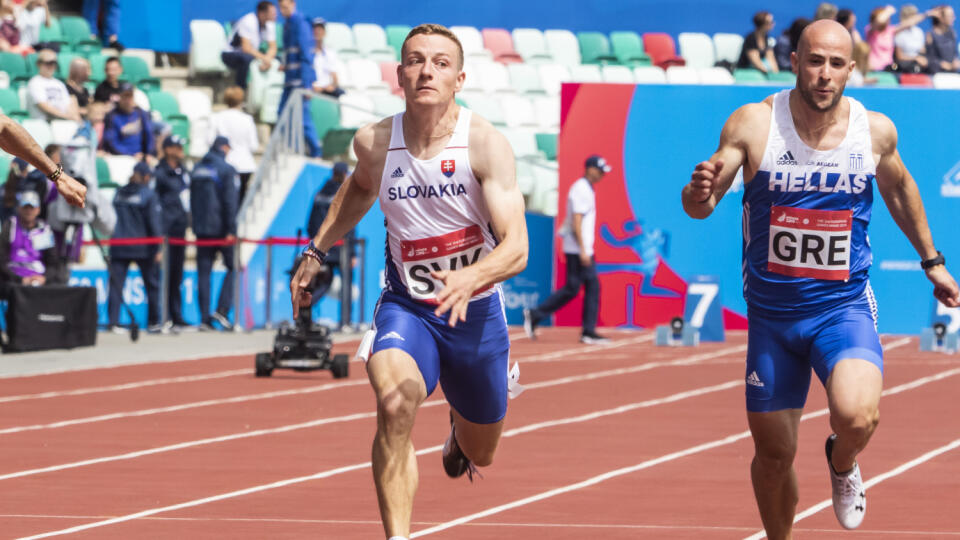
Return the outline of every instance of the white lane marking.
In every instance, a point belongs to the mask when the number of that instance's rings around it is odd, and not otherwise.
[[[886,480],[897,476],[938,456],[960,447],[960,439],[956,439],[950,443],[930,451],[914,459],[900,465],[891,470],[872,478],[864,483],[864,488],[868,489]],[[810,507],[796,515],[793,522],[796,523],[827,508],[832,506],[832,499],[826,499]],[[744,539],[747,540],[758,540],[766,537],[765,532],[761,531]]]
[[[0,475],[0,481],[116,461],[127,460],[172,451],[253,437],[287,432],[330,424],[375,417],[376,412],[367,412],[335,417],[331,417],[273,428],[249,431],[179,443],[143,450],[32,469],[14,472]],[[619,375],[629,372],[623,368],[596,373],[532,383],[528,388],[542,388]],[[446,404],[445,400],[440,399],[424,402],[420,409]],[[698,394],[680,393],[673,396],[689,397]],[[713,356],[724,353],[724,351],[717,351],[706,356]],[[640,405],[634,404],[623,407],[647,406],[641,401]],[[681,359],[677,362],[689,362],[691,359]],[[644,366],[638,366],[631,371],[638,371]],[[733,384],[737,385],[740,381],[733,381],[725,385]],[[697,355],[690,358],[700,358],[705,355]],[[690,392],[699,392],[703,389],[699,389]]]
[[[715,448],[731,444],[751,436],[748,430],[724,438],[708,442],[631,466],[622,468],[599,475],[580,482],[551,490],[459,518],[412,534],[410,539],[442,531],[478,519],[492,515],[597,484],[613,478],[633,473],[656,465]],[[883,392],[883,395],[895,394],[960,373],[960,367],[900,385]],[[801,421],[829,414],[829,409],[825,408],[802,415]]]
[[[58,397],[87,395],[95,393],[127,390],[159,385],[190,382],[209,380],[253,373],[249,368],[241,370],[231,370],[194,375],[144,380],[107,386],[80,388],[71,390],[51,391],[39,393],[7,396],[0,396],[0,404],[4,403],[36,399],[45,399]]]

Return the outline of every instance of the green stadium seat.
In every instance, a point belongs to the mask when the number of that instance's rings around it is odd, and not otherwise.
[[[277,21],[275,26],[276,28],[276,41],[277,49],[278,53],[284,50],[283,41],[283,30],[284,26],[282,21]],[[229,31],[227,34],[229,38]]]
[[[92,54],[87,57],[91,67],[90,81],[98,84],[104,80],[105,80],[105,67],[107,56],[98,53],[96,54]]]
[[[400,58],[400,53],[403,42],[410,31],[412,27],[405,25],[389,25],[385,27],[385,31],[388,45],[396,50],[397,58]]]
[[[67,79],[69,75],[70,64],[77,55],[70,53],[60,52],[57,57],[58,67],[56,77],[63,80]]]
[[[28,79],[37,74],[37,67],[36,63],[37,57],[37,53],[31,53],[24,57],[25,67],[26,69],[25,80],[30,80]]]
[[[329,130],[336,128],[340,126],[340,113],[339,106],[336,100],[319,97],[310,100],[310,114],[317,132],[318,139],[322,141]]]
[[[774,73],[772,72],[767,74],[766,77],[769,82],[785,84],[786,85],[793,85],[796,80],[796,75],[789,71],[781,71]]]
[[[73,45],[72,50],[74,53],[89,59],[97,55],[100,55],[102,50],[102,45],[98,42],[91,41]]]
[[[346,155],[349,151],[354,136],[357,128],[332,128],[321,138],[322,144],[322,155],[324,159],[332,159],[337,157]]]
[[[17,91],[9,88],[0,89],[0,111],[9,116],[15,111],[20,111],[22,109]],[[2,176],[2,170],[0,170],[0,176]]]
[[[582,59],[584,64],[597,64],[616,63],[618,60],[616,56],[611,53],[609,41],[603,33],[597,32],[578,32],[577,37],[579,44]]]
[[[191,122],[185,115],[175,114],[169,117],[166,121],[170,126],[173,134],[180,136],[187,142],[187,146],[189,149]]]
[[[651,66],[652,62],[649,56],[645,53],[641,39],[637,33],[630,31],[615,31],[610,34],[610,39],[613,53],[621,64],[628,65],[633,67],[642,66]]]
[[[77,16],[64,16],[60,18],[61,33],[67,43],[74,44],[92,40],[93,34],[85,18]]]
[[[42,25],[40,27],[38,41],[40,43],[54,43],[62,45],[69,44],[62,32],[61,24],[56,17],[50,17],[50,26]],[[61,47],[61,53],[63,50]]]
[[[0,154],[0,179],[5,183],[8,176],[11,162],[13,158],[8,154],[4,153]],[[0,188],[1,190],[4,184],[0,184]]]
[[[151,76],[149,68],[146,62],[142,58],[134,56],[121,56],[120,59],[123,71],[119,79],[131,82],[140,87],[146,91],[160,89],[160,79]]]
[[[26,65],[24,57],[18,54],[9,52],[0,52],[0,71],[6,72],[9,76],[11,83],[17,79],[26,80],[28,71]]]
[[[147,93],[151,110],[159,112],[161,116],[165,121],[174,116],[181,116],[179,106],[175,97],[169,93],[161,90],[154,90]]]
[[[749,69],[735,69],[733,74],[735,82],[739,84],[750,83],[763,83],[767,82],[767,78],[763,72],[755,69],[747,68]]]
[[[96,170],[98,182],[98,186],[104,187],[113,184],[108,164],[103,157],[98,156],[96,159]]]
[[[678,34],[678,43],[680,55],[686,62],[686,66],[699,69],[709,68],[715,66],[715,57],[713,41],[707,34],[701,33],[686,32]]]
[[[869,72],[866,78],[872,78],[876,79],[875,86],[886,87],[895,87],[899,86],[899,81],[894,73],[883,71],[876,71],[872,72]]]
[[[538,149],[543,152],[548,160],[553,161],[557,160],[557,145],[558,135],[555,133],[537,133],[535,136]]]

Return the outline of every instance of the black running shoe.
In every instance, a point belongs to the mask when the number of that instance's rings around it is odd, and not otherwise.
[[[475,466],[463,453],[456,440],[455,431],[452,414],[451,415],[451,431],[442,451],[442,461],[445,472],[451,478],[458,478],[462,476],[466,473],[470,481],[473,482],[473,474],[478,473]]]

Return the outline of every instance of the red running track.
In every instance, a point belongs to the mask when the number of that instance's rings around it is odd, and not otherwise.
[[[370,444],[375,427],[373,398],[361,364],[353,363],[350,379],[334,381],[327,372],[299,373],[278,370],[270,379],[255,379],[252,357],[232,357],[124,367],[0,380],[0,538],[289,538],[361,539],[383,537],[369,465]],[[744,333],[730,333],[727,342],[691,348],[654,347],[650,332],[617,332],[611,345],[581,346],[573,329],[546,329],[537,343],[517,337],[513,350],[526,392],[510,403],[505,435],[495,462],[476,483],[444,477],[438,451],[448,431],[447,409],[438,391],[420,411],[414,437],[422,477],[414,511],[414,536],[452,539],[519,538],[527,539],[748,538],[761,530],[747,471],[753,453],[743,410]],[[814,381],[802,426],[797,468],[801,489],[797,538],[960,538],[960,428],[954,397],[960,375],[960,361],[943,354],[917,352],[917,339],[885,335],[886,371],[881,427],[860,462],[869,485],[867,518],[859,531],[842,532],[833,516],[822,444],[829,431],[822,388]],[[353,344],[337,345],[337,352],[350,352]]]

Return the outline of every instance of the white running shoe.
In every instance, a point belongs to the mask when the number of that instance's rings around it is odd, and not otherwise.
[[[856,462],[850,471],[844,474],[839,474],[835,471],[831,460],[833,445],[837,436],[833,434],[828,437],[825,447],[831,479],[833,507],[837,518],[841,525],[847,529],[855,529],[861,524],[865,516],[866,502],[865,492],[859,466]]]

